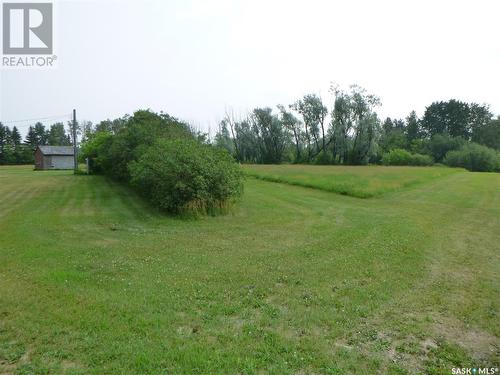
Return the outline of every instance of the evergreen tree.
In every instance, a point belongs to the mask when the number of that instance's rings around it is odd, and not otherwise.
[[[36,143],[35,147],[39,146],[40,145],[47,145],[48,143],[48,133],[45,128],[45,126],[41,123],[39,122],[35,124],[34,131],[36,139]]]
[[[31,126],[30,126],[24,143],[28,146],[33,150],[35,150],[38,145],[38,142],[36,134],[34,128]]]
[[[22,138],[20,133],[16,126],[14,126],[11,133],[11,140],[12,144],[16,150],[18,149],[21,144],[21,142]]]
[[[421,136],[420,123],[415,111],[412,111],[406,120],[406,136],[408,148],[411,146],[412,142],[420,138]]]
[[[393,129],[394,127],[392,119],[389,117],[387,117],[384,122],[382,126],[382,127],[384,134],[384,135],[388,135]]]
[[[64,124],[62,123],[56,123],[51,126],[48,135],[47,143],[52,146],[67,146],[71,145],[71,141],[69,135],[67,135],[65,131]]]

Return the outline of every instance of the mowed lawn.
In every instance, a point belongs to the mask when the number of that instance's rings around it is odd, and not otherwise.
[[[422,181],[371,199],[360,199],[318,190],[247,178],[244,197],[231,215],[197,220],[176,219],[157,213],[124,187],[97,176],[74,176],[69,172],[34,172],[28,167],[0,167],[0,374],[406,374],[411,373],[450,374],[452,367],[499,366],[500,174],[483,174],[439,168],[390,168],[391,180],[423,174]],[[360,168],[304,167],[304,174],[356,175]],[[361,179],[383,179],[373,167],[373,175]]]
[[[328,191],[360,198],[368,198],[382,195],[386,193],[396,191],[423,183],[461,171],[453,168],[403,167],[359,166],[355,167],[349,166],[314,166],[292,165],[245,165],[244,170],[247,175],[267,181],[284,183]]]

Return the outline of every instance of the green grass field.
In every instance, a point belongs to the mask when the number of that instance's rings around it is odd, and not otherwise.
[[[419,167],[407,168],[409,167],[351,166],[337,166],[333,168],[329,166],[276,165],[244,165],[244,171],[249,176],[272,182],[278,182],[305,187],[313,188],[360,198],[369,198],[382,195],[386,193],[400,190],[434,180],[434,179],[456,173],[460,169]]]
[[[320,190],[247,178],[244,197],[231,215],[197,220],[177,219],[158,214],[125,188],[98,176],[74,176],[69,172],[34,172],[26,167],[0,167],[0,374],[414,374],[451,374],[451,367],[499,366],[500,174],[479,174],[440,168],[268,167],[261,167],[277,175],[289,175],[331,188],[330,174],[362,191],[377,195],[377,199],[359,199]]]

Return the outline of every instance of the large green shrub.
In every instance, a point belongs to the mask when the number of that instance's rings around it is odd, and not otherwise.
[[[417,166],[430,166],[434,164],[434,162],[432,157],[428,155],[416,154],[412,154],[411,163],[410,165]]]
[[[446,165],[453,167],[462,167],[471,171],[488,172],[498,170],[499,166],[499,154],[494,150],[482,145],[472,143],[464,146],[460,150],[450,151],[447,153],[444,161]]]
[[[433,161],[431,157],[427,155],[416,154],[412,154],[404,149],[394,149],[383,155],[382,160],[383,164],[385,165],[404,166],[402,165],[423,166],[428,166],[433,164]]]
[[[410,165],[412,156],[411,153],[403,149],[394,149],[384,154],[382,158],[382,163],[385,165]]]
[[[226,211],[234,199],[242,193],[242,180],[243,176],[239,166],[225,150],[201,143],[194,139],[181,138],[172,140],[161,140],[148,148],[138,160],[129,164],[132,185],[156,206],[163,210],[173,213],[213,214]]]
[[[109,158],[108,151],[113,139],[112,133],[105,131],[99,131],[92,135],[92,136],[87,142],[83,143],[81,149],[80,154],[81,162],[88,158],[89,162],[90,172],[93,173],[103,173],[105,163],[107,162]]]
[[[431,139],[426,142],[425,149],[426,147],[425,153],[432,156],[436,162],[442,162],[449,151],[457,150],[464,146],[466,142],[463,138],[457,137],[452,137],[447,135],[439,134],[435,134]]]

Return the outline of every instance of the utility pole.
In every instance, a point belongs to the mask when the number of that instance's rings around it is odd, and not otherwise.
[[[74,172],[77,173],[78,167],[77,148],[77,130],[76,113],[76,109],[74,109],[73,112],[73,141],[74,161]]]

